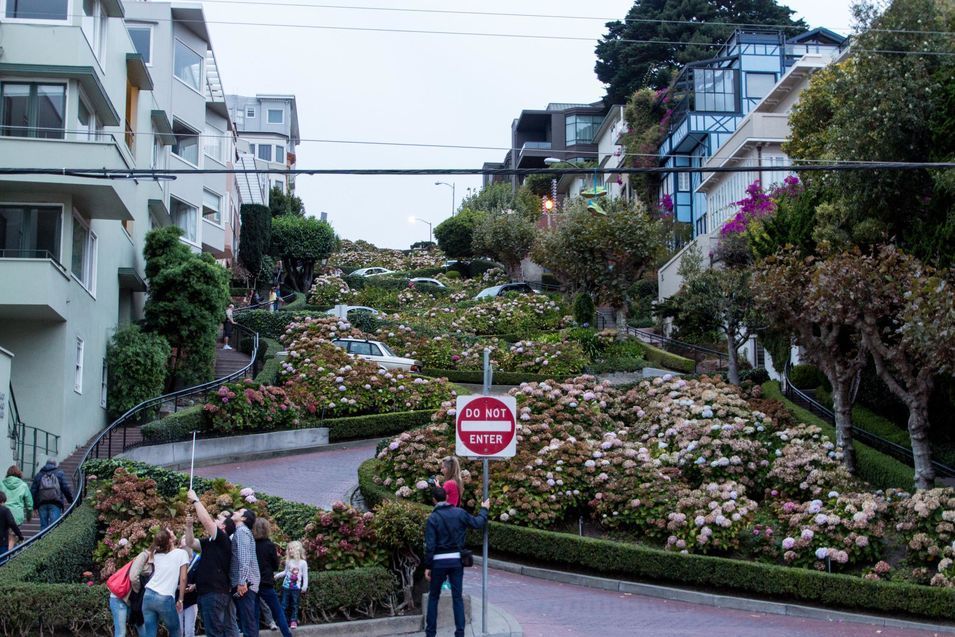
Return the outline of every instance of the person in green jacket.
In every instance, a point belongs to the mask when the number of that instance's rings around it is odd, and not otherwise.
[[[6,477],[0,482],[0,488],[7,496],[6,505],[10,510],[17,525],[21,525],[32,513],[34,505],[29,484],[22,479],[22,473],[17,465],[11,465],[6,473]]]

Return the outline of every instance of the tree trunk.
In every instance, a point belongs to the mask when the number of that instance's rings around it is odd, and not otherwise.
[[[907,424],[914,458],[915,478],[916,488],[921,490],[934,488],[935,474],[931,461],[931,446],[929,441],[928,396],[915,395],[910,403],[908,401],[909,415]]]
[[[836,433],[836,443],[843,451],[843,464],[849,472],[855,473],[856,468],[854,448],[852,434],[852,406],[850,396],[850,383],[840,380],[833,381],[830,377],[830,382],[833,387],[833,405]]]
[[[624,340],[627,336],[627,314],[625,306],[619,306],[615,308],[615,321],[617,328],[617,340]]]
[[[740,381],[739,375],[738,356],[738,351],[732,333],[728,333],[727,338],[727,349],[728,359],[727,374],[729,383],[735,385],[739,385]]]

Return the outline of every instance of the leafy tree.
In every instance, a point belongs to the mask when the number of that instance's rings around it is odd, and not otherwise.
[[[518,188],[516,193],[512,191],[511,185],[506,183],[496,183],[485,187],[475,194],[465,198],[460,205],[459,210],[471,210],[489,213],[498,213],[508,210],[516,211],[529,220],[534,221],[540,216],[540,211],[541,202],[540,198],[525,187]]]
[[[549,197],[552,193],[552,181],[559,178],[556,174],[548,173],[542,174],[537,174],[527,175],[524,180],[523,187],[537,197]]]
[[[281,188],[274,186],[270,189],[269,198],[269,208],[273,217],[285,215],[292,215],[300,217],[305,216],[305,209],[302,200],[292,192],[285,193]]]
[[[515,211],[504,211],[499,213],[488,215],[475,226],[473,234],[472,249],[475,254],[491,256],[504,265],[510,278],[519,278],[521,261],[529,254],[534,240],[534,225]]]
[[[169,344],[161,335],[144,332],[136,325],[132,325],[115,332],[108,345],[106,354],[108,378],[107,401],[109,418],[115,419],[133,407],[144,401],[161,395],[165,385],[167,365],[171,352]]]
[[[229,297],[229,274],[208,253],[194,254],[178,240],[183,231],[174,225],[154,230],[147,234],[145,247],[146,271],[149,278],[149,293],[145,307],[145,330],[162,335],[173,349],[173,367],[169,384],[186,386],[211,379],[214,365],[216,339]]]
[[[432,241],[418,241],[411,244],[410,248],[412,251],[417,250],[429,250],[438,247],[436,243]]]
[[[448,256],[454,258],[471,258],[474,254],[472,244],[475,227],[488,215],[484,212],[467,208],[463,208],[455,215],[443,221],[434,228],[434,235],[437,240],[439,248]]]
[[[260,205],[246,204],[240,208],[241,227],[239,249],[239,261],[252,276],[256,278],[262,269],[263,257],[267,255],[270,248],[272,215],[269,208]]]
[[[573,308],[573,314],[576,322],[580,325],[590,325],[594,324],[596,313],[596,307],[591,296],[585,292],[580,292],[574,297]]]
[[[610,305],[616,310],[618,324],[624,325],[632,282],[640,278],[648,267],[652,266],[662,248],[662,237],[659,222],[651,220],[643,206],[617,199],[603,204],[607,215],[594,216],[586,210],[586,204],[581,199],[571,202],[557,227],[539,233],[532,249],[532,256],[536,262],[548,268],[563,280],[571,282],[578,290],[586,290],[593,294],[598,303]]]
[[[955,156],[955,138],[952,134],[952,101],[955,94],[955,41],[950,37],[955,21],[950,3],[933,0],[894,0],[881,16],[867,2],[856,6],[856,18],[865,28],[856,39],[849,58],[814,75],[791,115],[792,136],[785,149],[793,159],[912,162],[929,159],[949,161]],[[855,245],[866,247],[893,241],[920,259],[943,266],[955,263],[955,178],[947,171],[907,170],[869,170],[806,174],[805,179],[816,200],[813,240],[839,250]]]
[[[628,165],[635,167],[658,167],[657,158],[658,148],[664,136],[665,130],[663,123],[666,113],[656,91],[646,88],[635,91],[626,102],[624,117],[628,126],[628,130],[623,139],[625,149],[628,156]],[[631,174],[628,179],[632,189],[649,211],[661,207],[658,201],[660,175],[655,173]],[[670,215],[673,210],[663,210]]]
[[[599,80],[607,85],[606,104],[624,104],[636,90],[644,87],[662,88],[668,85],[675,70],[686,63],[713,57],[716,51],[712,44],[723,43],[736,28],[725,23],[741,23],[749,25],[791,25],[793,34],[805,28],[805,22],[792,20],[792,10],[771,0],[637,0],[624,19],[606,24],[608,31],[596,48],[597,61],[595,71]]]
[[[271,234],[271,255],[282,261],[288,281],[295,291],[305,292],[310,288],[316,262],[327,259],[337,246],[338,239],[329,223],[310,217],[302,217],[295,215],[282,215],[273,218]]]

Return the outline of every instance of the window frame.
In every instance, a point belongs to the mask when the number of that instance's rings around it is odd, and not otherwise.
[[[71,229],[71,245],[70,274],[95,300],[96,296],[96,277],[98,262],[98,237],[92,230],[90,223],[83,219],[78,210],[74,208],[72,212],[73,227]],[[85,230],[86,236],[82,266],[82,277],[77,275],[73,269],[74,255],[71,251],[75,249],[74,235],[77,225]]]
[[[127,22],[126,24],[127,34],[131,29],[140,30],[146,30],[149,34],[149,44],[148,57],[144,57],[143,61],[147,67],[151,67],[154,64],[152,63],[154,50],[154,24],[141,22]],[[130,39],[133,44],[133,48],[139,53],[138,49],[136,46],[131,34],[130,35]]]
[[[217,192],[208,188],[203,188],[203,204],[201,210],[203,220],[206,220],[219,226],[223,226],[222,212],[224,196]],[[211,195],[219,199],[218,208],[214,214],[206,214],[206,195]]]
[[[108,387],[108,366],[107,359],[104,357],[102,361],[100,407],[104,409],[107,409]]]
[[[105,74],[106,70],[103,61],[107,50],[108,22],[109,17],[101,0],[92,0],[93,4],[93,15],[86,15],[82,0],[78,0],[82,11],[80,15],[81,21],[81,29],[102,70]],[[86,30],[85,20],[90,19],[92,23],[92,33],[88,34]]]
[[[180,236],[180,240],[194,246],[199,247],[199,225],[201,217],[200,209],[194,205],[175,196],[170,196],[170,217],[173,224],[188,233]],[[194,237],[190,239],[187,229],[177,223],[175,216],[175,212],[174,208],[177,203],[182,205],[195,211]]]
[[[772,92],[778,81],[776,73],[770,72],[747,71],[745,75],[746,91],[747,99],[758,101],[760,101]],[[758,78],[756,77],[764,79],[772,78],[772,81],[763,95],[757,96],[750,94],[750,78]]]
[[[80,117],[80,107],[85,108],[90,117],[90,122],[83,128],[78,128],[77,132],[81,132],[85,137],[85,141],[100,141],[100,136],[103,130],[103,127],[94,109],[83,91],[79,89],[78,96],[76,118],[77,126],[83,127]]]
[[[284,116],[284,108],[266,108],[266,124],[271,125],[285,125]],[[279,121],[272,121],[271,117],[273,113],[279,113]]]
[[[225,154],[225,148],[226,132],[212,126],[207,122],[202,136],[205,140],[202,145],[204,155],[223,165],[226,163]],[[214,146],[217,152],[213,154],[206,152],[210,145]]]
[[[691,188],[691,173],[687,172],[680,172],[676,173],[677,181],[677,192],[690,192]]]
[[[0,208],[42,208],[57,209],[58,218],[56,230],[56,254],[52,253],[53,259],[61,268],[65,269],[62,263],[64,225],[63,220],[65,211],[65,207],[62,203],[39,202],[7,201],[1,201]],[[19,251],[30,250],[22,248],[15,248]],[[26,257],[29,258],[49,258],[47,257]],[[6,249],[0,247],[0,251]],[[38,248],[32,250],[36,252]]]
[[[272,150],[273,152],[272,144],[259,144],[257,150],[256,158],[262,161],[265,161],[270,163],[274,163],[272,157]],[[265,157],[261,154],[266,148],[267,150],[268,157]]]
[[[287,154],[285,146],[281,144],[275,144],[275,151],[274,156],[275,158],[274,163],[278,163],[285,164],[286,162]],[[279,155],[280,151],[282,156],[281,160],[279,159]]]
[[[66,0],[66,15],[62,18],[24,18],[8,17],[7,12],[9,8],[11,0],[0,0],[3,6],[3,10],[0,14],[0,18],[4,21],[9,22],[23,23],[46,24],[56,23],[63,24],[69,24],[72,20],[74,0]]]
[[[67,134],[68,109],[70,90],[68,81],[53,79],[49,80],[25,78],[10,78],[0,80],[0,138],[6,137],[22,139],[66,140]],[[29,87],[28,106],[28,120],[32,120],[25,126],[27,130],[25,135],[4,134],[3,115],[3,88],[8,85],[25,85]],[[39,136],[39,97],[38,90],[40,86],[58,86],[63,88],[63,113],[61,125],[62,129],[60,136]],[[15,125],[8,128],[23,128]]]
[[[196,51],[177,36],[174,40],[172,69],[174,78],[190,89],[202,95],[202,91],[204,76],[204,68],[205,56]],[[199,71],[197,81],[197,86],[194,86],[185,79],[179,76],[176,71],[176,55],[179,50],[178,45],[182,45],[185,50],[194,54],[199,58]]]
[[[252,118],[250,119],[255,119],[257,115],[257,110],[255,106],[247,106],[242,109],[247,119]]]
[[[201,133],[185,122],[175,117],[173,123],[173,133],[176,138],[176,142],[170,146],[170,153],[174,156],[193,167],[199,168],[203,153],[201,149],[202,144],[201,139]],[[195,162],[184,156],[179,154],[176,149],[180,144],[179,137],[191,137],[195,138],[196,152],[196,158]],[[175,130],[177,124],[193,133],[188,135],[176,133]]]
[[[83,371],[85,359],[85,343],[83,338],[76,336],[75,339],[74,362],[74,392],[80,395],[83,395]]]

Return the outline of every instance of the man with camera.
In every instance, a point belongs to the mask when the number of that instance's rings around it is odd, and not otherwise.
[[[436,637],[437,610],[442,586],[446,578],[450,582],[455,625],[455,637],[464,637],[465,619],[462,588],[464,567],[474,565],[471,553],[464,548],[468,529],[482,529],[487,523],[490,500],[483,501],[478,516],[473,516],[462,509],[448,505],[445,489],[432,485],[431,491],[434,507],[427,521],[425,531],[425,576],[430,582],[430,586],[425,631],[426,637]]]

